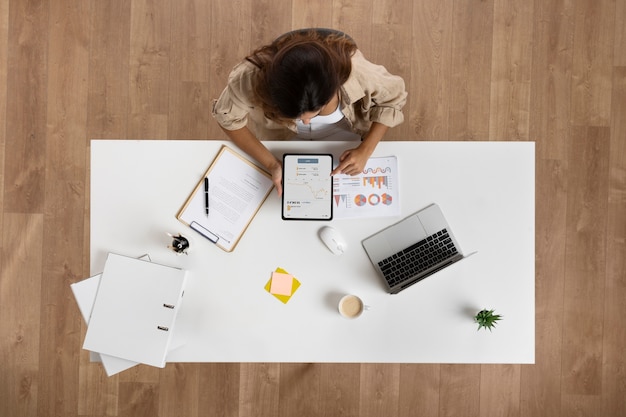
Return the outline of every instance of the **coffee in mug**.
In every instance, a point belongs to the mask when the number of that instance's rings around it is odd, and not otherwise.
[[[354,295],[346,295],[339,300],[338,309],[341,315],[346,318],[355,318],[359,317],[362,313],[364,309],[364,305],[361,299]]]

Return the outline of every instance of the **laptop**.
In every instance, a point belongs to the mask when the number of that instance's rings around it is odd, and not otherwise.
[[[436,203],[425,208],[363,240],[362,244],[373,265],[384,279],[383,280],[389,293],[396,294],[429,276],[462,259],[463,255],[449,225],[440,208]]]

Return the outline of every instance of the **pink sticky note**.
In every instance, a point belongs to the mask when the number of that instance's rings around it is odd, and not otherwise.
[[[293,275],[288,274],[273,272],[271,284],[270,289],[270,293],[280,295],[286,295],[288,296],[292,294]]]

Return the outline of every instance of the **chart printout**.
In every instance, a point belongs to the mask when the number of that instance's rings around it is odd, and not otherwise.
[[[354,176],[342,174],[333,176],[333,203],[334,219],[395,216],[400,214],[399,193],[397,176],[398,170],[397,158],[393,156],[387,157],[374,157],[370,158],[362,172]]]

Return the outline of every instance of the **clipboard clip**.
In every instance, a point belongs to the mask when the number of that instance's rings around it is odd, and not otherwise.
[[[198,223],[194,221],[192,221],[190,225],[190,227],[194,230],[199,233],[210,241],[215,244],[219,239],[219,237],[211,232],[206,228]]]

